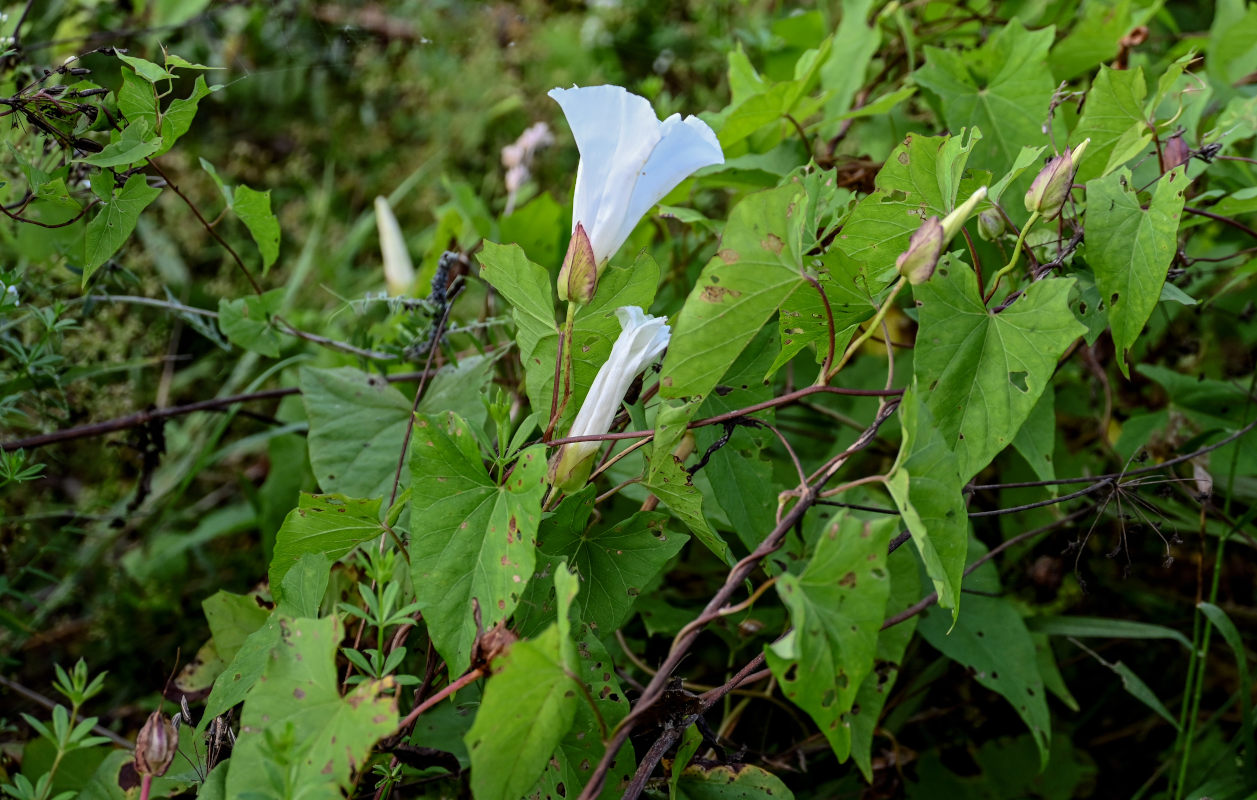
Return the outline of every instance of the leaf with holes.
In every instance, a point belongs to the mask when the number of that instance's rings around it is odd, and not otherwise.
[[[760,800],[765,797],[777,800],[793,800],[794,795],[780,778],[760,767],[748,764],[716,765],[705,764],[687,767],[676,781],[675,800]]]
[[[937,609],[927,611],[920,622],[919,631],[929,644],[967,669],[980,684],[1000,694],[1012,705],[1029,729],[1039,750],[1041,767],[1046,766],[1049,754],[1051,727],[1044,685],[1037,666],[1038,660],[1033,640],[1022,618],[1009,601],[999,597],[972,595],[965,598],[965,611],[954,623],[951,615]]]
[[[351,788],[355,773],[361,770],[376,741],[394,732],[398,719],[392,679],[363,682],[348,695],[341,697],[335,657],[344,634],[339,618],[302,619],[279,617],[279,636],[269,654],[264,674],[245,700],[240,732],[227,776],[227,796],[237,797],[270,783],[263,745],[290,729],[299,733],[297,748],[290,766],[294,783],[299,786],[332,781],[343,790]]]
[[[269,574],[270,585],[280,585],[287,572],[307,553],[318,553],[334,563],[363,541],[377,540],[386,532],[379,519],[380,498],[368,500],[350,498],[340,494],[320,495],[301,493],[298,507],[289,512],[277,534]]]
[[[732,209],[718,253],[708,262],[674,322],[671,343],[663,364],[660,392],[663,397],[704,396],[710,392],[746,346],[792,294],[804,284],[800,226],[804,209],[804,196],[797,186],[787,185],[751,195]]]
[[[897,273],[895,262],[925,218],[933,216],[943,217],[954,208],[961,179],[971,152],[983,137],[980,131],[972,128],[968,135],[928,137],[910,133],[892,152],[875,179],[876,190],[858,203],[849,215],[824,262],[828,280],[824,284],[838,315],[849,305],[853,313],[876,307],[874,299]]]
[[[962,491],[964,483],[958,472],[956,456],[947,445],[916,386],[905,394],[899,409],[903,438],[898,459],[886,482],[921,557],[921,561],[938,595],[940,606],[958,613],[968,537],[968,519]]]
[[[961,480],[966,482],[1010,444],[1048,384],[1060,356],[1086,329],[1077,322],[1067,303],[1073,279],[1051,278],[1033,283],[1020,298],[998,314],[988,310],[982,300],[972,268],[950,255],[942,259],[932,280],[914,288],[920,321],[914,361],[915,377],[947,445],[956,452]]]
[[[1127,169],[1087,183],[1087,206],[1085,224],[1087,258],[1095,272],[1097,286],[1108,310],[1108,317],[1122,373],[1129,377],[1127,356],[1160,298],[1168,270],[1176,252],[1178,227],[1185,201],[1185,188],[1190,181],[1182,167],[1169,172],[1158,181],[1149,207],[1145,210],[1137,193],[1131,185],[1132,175]]]
[[[470,754],[472,795],[483,800],[518,800],[541,778],[556,748],[571,727],[579,706],[583,703],[575,675],[576,665],[567,611],[578,587],[575,577],[562,568],[555,573],[555,589],[559,598],[558,619],[535,639],[516,642],[496,664],[496,670],[485,686],[483,700],[465,740]]]
[[[811,715],[840,761],[850,756],[852,739],[850,713],[861,684],[872,668],[890,586],[885,566],[887,547],[894,524],[893,518],[869,522],[844,514],[836,518],[818,539],[816,550],[800,575],[782,574],[775,588],[789,612],[793,628],[785,637],[765,649],[766,661],[781,684],[784,695]]]
[[[451,413],[417,416],[411,447],[410,561],[417,598],[435,646],[455,674],[469,666],[471,649],[477,631],[473,613],[473,601],[478,604],[485,629],[511,616],[534,572],[537,533],[546,472],[545,447],[540,445],[524,450],[501,486],[486,473],[477,444],[464,419]]]

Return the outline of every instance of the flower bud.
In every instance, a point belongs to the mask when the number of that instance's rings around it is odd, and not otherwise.
[[[977,206],[987,196],[987,187],[983,186],[978,189],[963,203],[942,219],[943,237],[942,246],[946,246],[956,234],[960,232],[964,224]]]
[[[988,209],[978,214],[978,236],[985,241],[995,241],[1003,234],[1005,227],[1004,219],[1000,213],[993,209]]]
[[[138,734],[135,753],[135,769],[141,775],[148,775],[159,777],[165,774],[173,759],[178,747],[178,732],[171,720],[166,718],[159,709],[151,714]]]
[[[1090,139],[1086,139],[1073,150],[1067,147],[1063,153],[1050,160],[1035,178],[1025,196],[1025,208],[1031,212],[1037,212],[1046,219],[1053,219],[1059,214],[1069,194],[1077,167]]]
[[[896,265],[899,273],[915,286],[928,280],[933,274],[944,245],[944,228],[937,217],[931,216],[913,233],[909,241],[908,249],[897,258]]]
[[[415,279],[415,272],[399,225],[386,198],[378,196],[374,202],[375,206],[377,226],[383,260],[383,269],[388,291],[392,297],[408,293],[412,287]]]
[[[578,442],[562,445],[556,454],[552,456],[548,465],[547,481],[558,490],[569,492],[580,489],[588,480],[598,449],[598,442]]]
[[[590,241],[582,224],[578,222],[572,235],[564,261],[558,277],[557,288],[560,300],[585,305],[592,299],[596,291],[597,283],[597,266]]]
[[[1173,136],[1166,142],[1163,152],[1163,168],[1167,171],[1187,163],[1191,157],[1191,150],[1181,133]]]

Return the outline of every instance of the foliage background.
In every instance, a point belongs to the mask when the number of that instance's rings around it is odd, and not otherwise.
[[[369,297],[383,288],[371,206],[376,195],[390,196],[425,287],[446,248],[518,240],[532,261],[556,270],[562,255],[575,153],[558,109],[543,93],[554,86],[618,83],[651,99],[659,113],[721,110],[730,104],[729,53],[742,51],[768,81],[789,81],[800,56],[839,26],[840,4],[602,2],[586,4],[429,2],[373,4],[50,1],[6,6],[8,28],[24,15],[20,53],[6,57],[3,94],[11,95],[42,68],[107,45],[159,62],[161,49],[223,70],[210,75],[223,89],[203,100],[193,128],[160,162],[173,181],[212,220],[223,206],[205,159],[227,183],[268,191],[283,234],[279,258],[261,280],[284,291],[285,319],[297,328],[397,357],[376,370],[418,369],[400,357],[427,329]],[[218,590],[247,593],[265,577],[276,532],[301,491],[318,490],[305,448],[305,412],[296,396],[183,417],[150,427],[40,447],[29,458],[44,465],[41,477],[1,488],[0,656],[6,680],[50,695],[54,664],[86,663],[110,675],[90,707],[108,729],[130,737],[157,703],[163,685],[208,635],[200,603]],[[895,737],[875,744],[873,786],[836,761],[797,709],[759,700],[733,737],[747,759],[782,776],[798,796],[1104,797],[1166,792],[1164,767],[1177,763],[1175,729],[1104,665],[1124,664],[1176,718],[1190,683],[1188,649],[1165,632],[1144,640],[1116,623],[1085,649],[1055,638],[1062,679],[1075,703],[1052,698],[1053,764],[1041,777],[1033,743],[1012,707],[939,652],[931,635],[914,639],[884,725]],[[1228,160],[1210,165],[1208,188],[1242,226],[1192,228],[1193,257],[1250,256],[1177,265],[1171,281],[1199,304],[1160,304],[1131,360],[1169,371],[1121,376],[1108,334],[1074,354],[1056,378],[1055,475],[1099,474],[1170,457],[1215,429],[1234,430],[1254,417],[1253,164]],[[9,222],[0,226],[0,272],[29,309],[64,304],[65,329],[49,332],[11,307],[0,325],[21,352],[6,349],[0,422],[7,440],[226,394],[296,385],[298,366],[366,365],[351,355],[285,336],[277,359],[245,352],[171,307],[88,300],[57,235]],[[1192,638],[1196,604],[1218,580],[1217,603],[1246,635],[1254,620],[1252,542],[1253,474],[1242,472],[1208,505],[1172,484],[1135,489],[1155,500],[1170,547],[1132,512],[1092,511],[1032,546],[1011,548],[997,560],[1004,595],[1027,617],[1093,617],[1154,623]],[[928,47],[969,49],[1015,18],[1034,30],[1056,25],[1052,77],[1085,91],[1100,64],[1121,60],[1149,71],[1149,86],[1177,57],[1204,50],[1206,63],[1192,68],[1213,94],[1182,116],[1189,143],[1198,148],[1227,101],[1253,99],[1254,11],[1238,3],[1043,2],[873,4],[881,36],[874,62],[854,83],[885,95],[925,62]],[[249,292],[235,265],[174,194],[165,192],[144,214],[124,254],[92,275],[91,293],[144,297],[206,310]],[[750,154],[794,165],[823,155],[846,190],[868,193],[876,171],[908,133],[933,135],[969,124],[936,95],[924,90],[882,113],[856,119],[828,154],[832,125],[809,126],[807,147],[784,126],[757,133]],[[1222,780],[1251,793],[1251,754],[1238,744],[1247,674],[1216,635],[1207,659],[1188,791]],[[692,543],[625,634],[640,658],[657,664],[667,651],[668,614],[695,615],[725,570]],[[657,308],[673,313],[717,246],[709,228],[660,219],[642,225],[623,253],[647,247],[664,271]],[[559,143],[540,153],[518,206],[540,197],[523,223],[506,219],[501,149],[537,120],[548,121]],[[868,417],[872,403],[826,401],[822,410],[782,409],[776,420],[791,439],[851,443],[855,432],[836,427],[834,415]],[[776,165],[736,171],[677,202],[720,221],[743,194],[778,183]],[[752,652],[733,626],[697,650],[684,675],[715,685]],[[974,523],[974,539],[985,549],[1065,515],[1054,507]],[[29,731],[16,712],[42,713],[13,689],[4,690],[4,769],[14,773]],[[973,496],[970,512],[1040,501],[1044,490],[1007,489]],[[1010,482],[1042,478],[1009,451],[978,482]],[[849,385],[880,385],[885,359],[870,352],[843,374]],[[81,61],[101,87],[121,83],[118,59],[96,51]],[[217,229],[261,273],[247,229],[229,217]],[[1080,96],[1063,96],[1055,120],[1060,145],[1079,123]],[[875,444],[865,465],[874,472],[894,461],[895,435]],[[21,157],[3,166],[11,204],[23,189]],[[1227,142],[1227,154],[1254,157],[1251,101],[1248,134]],[[2,134],[19,149],[36,139],[17,118]],[[773,443],[774,476],[791,486],[793,467]],[[1145,41],[1120,44],[1137,17],[1148,26]],[[912,336],[911,316],[894,313],[893,336]],[[784,611],[765,607],[756,624],[780,627]],[[1215,565],[1218,535],[1241,529]],[[1016,206],[1033,168],[1006,195]],[[1142,186],[1156,164],[1132,163]],[[50,361],[30,361],[41,342]],[[998,249],[976,245],[993,263]]]

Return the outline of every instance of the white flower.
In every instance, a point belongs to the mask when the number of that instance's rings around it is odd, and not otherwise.
[[[607,433],[635,377],[660,356],[668,344],[671,332],[665,318],[647,315],[637,306],[625,306],[615,310],[622,328],[607,360],[600,369],[569,431],[568,436],[593,436]],[[602,444],[599,440],[564,444],[551,463],[551,482],[560,488],[573,488],[584,483],[588,475],[592,459]]]
[[[690,174],[703,167],[724,162],[723,153],[713,130],[697,117],[675,114],[661,122],[648,101],[616,85],[554,89],[548,95],[559,103],[572,130],[580,155],[575,190],[572,230],[581,222],[589,236],[597,263],[601,266],[619,249],[643,215]]]
[[[375,200],[376,219],[383,259],[384,274],[389,294],[395,296],[408,293],[413,286],[415,279],[415,272],[401,230],[386,198],[378,196]]]

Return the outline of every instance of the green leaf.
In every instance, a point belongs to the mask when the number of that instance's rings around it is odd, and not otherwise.
[[[542,522],[539,530],[537,578],[544,577],[566,561],[580,579],[581,589],[576,601],[578,615],[600,637],[620,628],[628,619],[637,598],[670,559],[676,555],[689,539],[685,534],[668,530],[668,515],[654,512],[640,512],[609,528],[594,533],[589,523],[596,491],[592,485],[564,499],[555,513]],[[550,590],[539,580],[530,586],[515,623],[525,632],[539,627],[519,618],[527,612],[527,619],[551,619]]]
[[[308,437],[311,465],[320,486],[325,492],[368,498],[390,496],[413,401],[381,378],[350,367],[323,369],[302,367],[299,380],[309,426]],[[418,408],[421,413],[436,413],[452,407],[463,411],[469,423],[481,428],[487,414],[479,399],[491,375],[494,358],[474,356],[442,369],[432,380]],[[402,470],[401,486],[409,484],[409,472]]]
[[[117,93],[118,108],[128,121],[133,124],[145,119],[149,123],[151,129],[156,129],[158,104],[155,87],[139,75],[133,69],[123,68],[121,72],[122,84]]]
[[[1029,286],[1024,295],[998,314],[990,312],[982,301],[973,270],[949,254],[942,260],[932,280],[914,288],[920,324],[914,361],[915,376],[948,446],[956,451],[961,479],[966,482],[1011,443],[1051,379],[1058,358],[1085,329],[1074,317],[1067,303],[1073,279],[1044,279]]]
[[[781,779],[760,767],[748,764],[704,766],[695,765],[686,768],[677,782],[674,797],[678,800],[780,800],[793,800],[794,795]]]
[[[1119,366],[1123,374],[1129,377],[1127,356],[1160,298],[1169,266],[1177,249],[1177,230],[1185,199],[1185,189],[1190,180],[1182,168],[1176,168],[1160,179],[1148,209],[1144,210],[1131,182],[1131,172],[1124,169],[1114,175],[1087,183],[1087,207],[1085,219],[1086,251],[1088,260],[1095,271],[1097,285],[1107,309]]]
[[[1092,139],[1073,179],[1079,184],[1108,174],[1136,155],[1151,141],[1151,132],[1147,131],[1143,108],[1147,89],[1142,69],[1118,70],[1102,67],[1087,94],[1082,116],[1070,139],[1071,145],[1076,146],[1088,138]]]
[[[131,56],[114,51],[116,56],[122,61],[133,68],[136,74],[150,84],[154,84],[161,80],[172,79],[176,76],[159,65],[141,58]]]
[[[320,602],[329,581],[329,571],[327,561],[314,553],[303,557],[297,568],[290,570],[284,579],[278,595],[278,605],[263,625],[246,638],[233,658],[215,681],[197,729],[202,731],[212,719],[239,704],[262,675],[272,649],[280,637],[280,619],[291,617],[312,617],[317,614]]]
[[[663,364],[660,394],[665,397],[708,395],[747,344],[790,295],[803,284],[800,218],[804,197],[795,186],[789,185],[751,195],[732,209],[718,253],[707,264],[673,324],[671,343]]]
[[[898,677],[908,645],[916,631],[917,617],[913,616],[879,633],[873,669],[860,685],[853,707],[859,709],[859,713],[851,715],[851,756],[867,780],[872,781],[871,753],[874,735],[880,723],[881,712]],[[887,617],[903,612],[917,603],[920,598],[920,582],[917,562],[905,554],[897,557],[893,554],[886,560],[890,578],[890,591],[885,610]]]
[[[979,48],[964,53],[928,46],[924,48],[926,63],[914,73],[915,82],[939,96],[945,121],[954,131],[966,126],[979,127],[987,137],[974,154],[984,166],[998,174],[1012,167],[1021,148],[1046,139],[1043,130],[1055,85],[1046,61],[1054,36],[1053,27],[1028,32],[1015,16]]]
[[[850,112],[853,99],[863,85],[868,67],[881,41],[881,31],[876,23],[870,25],[870,14],[873,4],[872,0],[843,0],[841,16],[829,56],[819,70],[821,87],[828,92],[823,114],[825,121],[822,130],[825,138],[830,138],[837,133],[840,120]],[[903,91],[911,92],[913,87],[906,87]],[[874,113],[887,113],[888,108]]]
[[[461,672],[469,663],[476,627],[473,617],[473,600],[478,604],[485,629],[510,616],[533,574],[546,466],[544,446],[536,446],[524,451],[501,487],[486,474],[477,445],[464,420],[452,413],[417,417],[411,448],[411,566],[417,598],[434,644],[453,671]]]
[[[269,580],[272,585],[280,585],[284,576],[306,553],[317,553],[334,563],[362,542],[380,538],[385,532],[379,520],[380,499],[354,499],[338,494],[320,495],[301,493],[298,508],[289,512],[277,534],[273,556],[269,569]]]
[[[481,277],[493,286],[511,305],[518,333],[517,342],[526,369],[532,369],[532,358],[539,341],[546,336],[557,336],[554,309],[554,297],[549,271],[530,261],[518,245],[502,245],[486,241],[478,257],[481,267]]]
[[[927,642],[946,656],[966,667],[980,684],[1000,694],[1011,704],[1030,730],[1040,753],[1040,767],[1046,766],[1049,755],[1051,723],[1043,681],[1038,671],[1035,647],[1024,621],[1009,601],[999,597],[971,595],[965,598],[965,612],[953,622],[951,615],[932,609],[924,614],[918,629]]]
[[[968,519],[962,491],[965,482],[958,473],[956,456],[947,445],[918,389],[914,388],[904,394],[899,409],[903,438],[898,459],[886,483],[910,533],[939,599],[939,606],[952,609],[954,618],[959,612],[960,591],[968,542]]]
[[[1121,682],[1125,691],[1156,713],[1177,730],[1181,729],[1180,725],[1152,690],[1137,674],[1121,661],[1109,662],[1097,653],[1075,639],[1073,643],[1093,657],[1097,661],[1115,673]]]
[[[813,718],[841,762],[851,754],[851,711],[860,686],[871,670],[890,587],[885,565],[888,541],[895,524],[893,518],[869,522],[844,514],[837,517],[819,538],[816,548],[801,575],[781,574],[775,588],[789,611],[792,630],[765,650],[766,661],[781,684],[784,695]]]
[[[193,90],[187,98],[176,99],[171,102],[163,114],[161,120],[161,143],[155,155],[160,155],[166,152],[189,130],[197,112],[200,100],[206,96],[221,89],[220,85],[208,86],[203,76],[199,76],[195,80]],[[211,68],[195,65],[202,70]],[[171,57],[171,61],[179,57]]]
[[[202,606],[218,656],[225,662],[230,662],[250,635],[260,628],[269,616],[269,610],[260,604],[256,595],[241,595],[221,590],[202,601]]]
[[[654,435],[647,458],[648,465],[646,476],[646,481],[656,481],[667,466],[674,458],[673,454],[688,430],[688,425],[698,410],[700,403],[696,398],[685,402],[671,403],[665,401],[659,405],[654,422]]]
[[[80,160],[85,163],[104,168],[108,168],[131,165],[141,161],[154,154],[161,146],[161,139],[154,134],[151,123],[146,119],[140,119],[128,125],[122,131],[118,139],[94,155]]]
[[[1251,711],[1252,703],[1252,682],[1248,664],[1248,655],[1242,636],[1234,623],[1224,611],[1216,605],[1206,602],[1198,603],[1198,608],[1220,633],[1234,654],[1239,678],[1239,689],[1238,694],[1241,712],[1241,722],[1245,744],[1251,748],[1254,743],[1253,716]]]
[[[279,635],[269,653],[263,681],[259,682],[245,700],[240,733],[234,748],[227,777],[227,795],[234,797],[270,784],[264,745],[270,738],[289,729],[298,733],[297,758],[290,765],[292,782],[302,788],[331,780],[343,790],[352,787],[354,773],[362,770],[375,742],[393,733],[398,723],[396,697],[385,693],[393,688],[392,678],[363,682],[347,696],[340,696],[336,657],[344,632],[338,618],[298,619],[279,617]]]
[[[271,358],[277,358],[280,352],[282,340],[278,331],[271,325],[270,318],[282,309],[286,289],[276,289],[261,295],[250,295],[233,300],[220,297],[218,323],[220,331],[233,343],[243,348]]]
[[[517,800],[541,779],[554,752],[572,726],[578,708],[583,702],[577,682],[577,664],[567,611],[577,587],[575,578],[562,566],[555,573],[555,589],[559,599],[558,620],[535,639],[516,642],[498,663],[497,670],[486,684],[483,701],[465,738],[471,759],[471,794],[483,800]]]
[[[861,297],[869,308],[875,307],[873,300],[896,273],[895,260],[907,247],[910,237],[929,216],[943,217],[954,208],[961,178],[971,152],[982,139],[982,132],[972,128],[968,136],[930,137],[910,134],[892,152],[875,178],[876,190],[853,207],[834,243],[838,246],[823,259],[831,280],[825,284],[828,293],[835,296],[834,284],[844,287],[851,300],[833,296],[830,303],[838,305]]]
[[[140,213],[160,195],[161,189],[148,186],[144,175],[137,173],[130,176],[121,190],[115,190],[108,196],[101,196],[101,209],[87,226],[84,240],[85,244],[82,285],[86,286],[94,272],[119,250],[132,233],[138,220]]]
[[[1237,85],[1246,76],[1257,71],[1257,7],[1239,2],[1231,4],[1219,3],[1211,26],[1209,44],[1207,51],[1206,68],[1211,78],[1220,86],[1231,87]]]
[[[1081,16],[1074,24],[1069,34],[1052,47],[1049,57],[1053,77],[1058,81],[1072,79],[1085,73],[1098,64],[1110,60],[1118,54],[1121,41],[1133,27],[1130,10],[1131,0],[1122,0],[1099,2],[1092,0],[1083,5]]]
[[[645,486],[687,526],[697,539],[714,554],[727,564],[732,565],[735,559],[723,537],[710,526],[702,510],[703,495],[693,484],[693,480],[674,456],[661,464],[655,479],[646,481]]]
[[[1013,446],[1026,461],[1039,480],[1052,481],[1056,479],[1055,465],[1053,461],[1056,435],[1055,394],[1053,388],[1049,385],[1042,394],[1013,440]]]
[[[270,203],[270,190],[259,192],[245,185],[235,187],[233,210],[247,228],[258,247],[261,254],[264,276],[277,257],[280,245],[280,229],[277,217],[272,213]]]
[[[1164,626],[1136,621],[1098,617],[1068,616],[1049,616],[1045,617],[1033,617],[1026,622],[1031,631],[1052,636],[1065,636],[1081,638],[1136,639],[1174,639],[1190,651],[1193,645],[1182,633]]]

